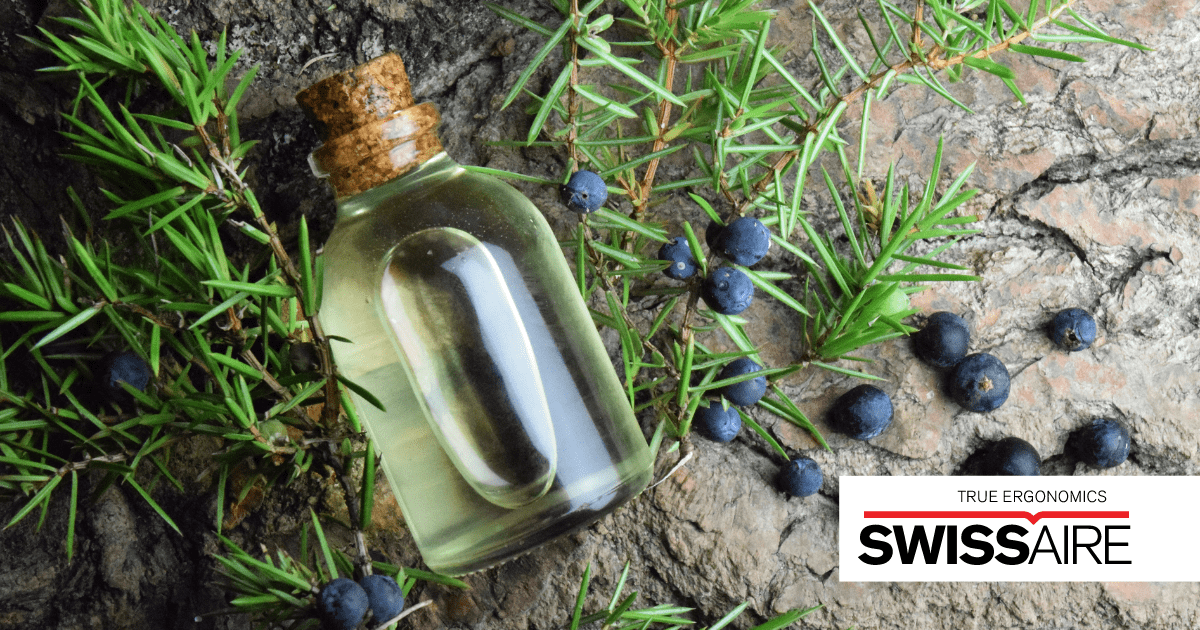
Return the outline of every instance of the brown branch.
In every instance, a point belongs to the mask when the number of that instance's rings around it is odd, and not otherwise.
[[[285,402],[291,400],[292,396],[290,391],[279,383],[266,369],[254,354],[250,350],[246,349],[242,351],[241,356],[247,363],[261,374],[265,383]]]
[[[658,164],[661,158],[656,157],[648,162],[640,187],[640,195],[634,203],[633,219],[639,221],[643,218],[655,177]],[[672,91],[678,60],[677,44],[672,37],[668,37],[665,42],[655,42],[664,57],[665,67],[665,88]],[[659,106],[659,111],[656,120],[655,139],[651,149],[651,153],[657,152],[665,148],[667,143],[665,138],[673,104],[668,99],[661,99]],[[665,17],[671,28],[670,32],[674,33],[678,18],[678,13],[674,6],[676,0],[668,0]]]
[[[923,21],[924,0],[917,0],[915,9],[911,40],[913,51],[920,50],[923,48],[920,25]]]
[[[94,457],[89,456],[79,461],[66,464],[57,469],[56,476],[62,476],[70,472],[84,469],[92,462],[113,463],[123,461],[135,454],[133,451],[123,451],[102,456]]]
[[[236,188],[237,197],[234,203],[251,212],[262,231],[268,235],[270,247],[289,284],[298,294],[302,295],[301,275],[288,254],[277,233],[262,211],[249,187],[226,159],[227,152],[223,154],[203,126],[195,126],[194,129],[203,142],[210,157]],[[331,424],[336,421],[340,410],[340,397],[329,342],[324,333],[316,314],[305,312],[302,300],[298,300],[302,314],[307,322],[321,356],[321,371],[326,380],[325,387],[325,404],[322,410],[322,423]]]
[[[568,90],[568,123],[569,127],[566,140],[572,162],[578,167],[578,156],[576,142],[578,135],[578,124],[576,119],[578,108],[577,94],[575,88],[578,84],[580,68],[579,64],[576,17],[579,13],[578,0],[571,0],[571,14],[569,18],[572,22],[571,35],[571,57],[570,61],[571,67]]]
[[[358,494],[342,460],[336,453],[336,448],[332,442],[326,453],[329,457],[329,464],[334,470],[346,498],[346,505],[352,532],[353,532],[356,552],[355,563],[364,576],[372,574],[372,565],[360,524],[361,519],[360,502]]]

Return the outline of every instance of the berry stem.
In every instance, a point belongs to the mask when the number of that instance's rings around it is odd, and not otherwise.
[[[329,456],[328,462],[333,469],[342,488],[353,534],[355,546],[355,563],[362,576],[372,575],[372,563],[367,548],[363,532],[359,526],[360,520],[360,498],[348,473],[343,459],[334,452],[334,445],[330,443],[330,448],[327,452]]]

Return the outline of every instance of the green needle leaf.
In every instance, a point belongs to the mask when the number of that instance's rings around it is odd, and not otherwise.
[[[739,616],[748,607],[750,602],[746,601],[741,604],[730,611],[718,621],[708,628],[708,630],[720,630],[726,626]]]
[[[231,116],[235,114],[236,108],[242,97],[245,91],[254,80],[260,68],[260,64],[255,64],[241,79],[226,104],[223,113],[227,116]]]
[[[59,338],[90,320],[95,315],[101,311],[104,305],[93,305],[77,314],[47,334],[33,346],[35,350]]]
[[[1054,20],[1054,24],[1066,30],[1079,34],[1091,37],[1104,42],[1128,47],[1144,51],[1152,51],[1153,48],[1134,42],[1110,36],[1094,28],[1083,28],[1075,26],[1059,20]]]
[[[807,317],[810,315],[809,311],[797,300],[772,283],[765,279],[759,272],[742,266],[734,265],[733,266],[745,273],[756,287],[767,293],[786,306]]]
[[[831,41],[845,60],[853,72],[857,75],[864,81],[868,81],[869,77],[865,71],[859,66],[854,57],[849,51],[819,8],[810,0],[808,3],[810,10],[820,23],[828,35]]]
[[[302,302],[305,315],[310,316],[316,313],[315,290],[308,230],[306,218],[302,215],[299,224],[298,237],[299,259],[301,282]]]
[[[337,378],[344,386],[381,411],[386,411],[386,409],[379,399],[366,389],[338,373]]]
[[[972,56],[968,56],[963,59],[964,64],[971,67],[988,72],[1006,80],[1014,80],[1016,77],[1014,72],[1010,69],[986,58],[981,58]]]
[[[533,74],[541,65],[549,54],[560,44],[571,28],[571,21],[566,19],[550,37],[519,77],[502,104],[501,109],[507,108],[521,92]],[[492,3],[487,3],[492,9]]]
[[[547,95],[543,98],[527,135],[527,144],[532,144],[537,138],[544,126],[551,113],[558,104],[559,99],[569,83],[571,68],[568,64],[562,70]]]
[[[154,206],[169,200],[174,199],[184,194],[185,190],[181,185],[132,202],[127,203],[111,211],[105,216],[105,220],[110,220],[128,215],[143,209]]]
[[[423,570],[412,568],[405,568],[405,572],[407,576],[426,582],[448,586],[456,588],[469,590],[470,586],[466,583],[458,579],[440,574]]]
[[[573,90],[582,96],[587,100],[616,114],[620,117],[625,118],[633,119],[638,117],[637,113],[628,107],[604,96],[598,93],[593,87],[584,85],[574,85]]]
[[[373,440],[368,439],[364,456],[364,465],[361,495],[361,503],[359,529],[366,531],[371,524],[374,498],[375,474],[375,445]]]
[[[810,613],[823,607],[823,605],[818,605],[807,609],[789,611],[751,629],[752,630],[779,630],[797,621]]]
[[[44,310],[51,310],[51,305],[49,300],[18,285],[6,282],[3,285],[4,290],[12,297],[23,300],[34,306]]]
[[[577,630],[579,626],[583,607],[590,581],[591,569],[591,564],[588,563],[583,574],[572,617],[570,626],[570,630]]]
[[[214,361],[231,369],[245,377],[255,381],[262,380],[264,377],[262,373],[250,366],[238,360],[219,353],[212,353],[208,356]]]
[[[95,261],[93,256],[84,245],[75,237],[71,235],[71,245],[80,263],[83,264],[89,275],[103,295],[111,302],[116,302],[118,298],[116,291],[105,276],[101,272]]]
[[[323,530],[316,512],[310,508],[310,515],[322,554],[329,577],[328,580],[323,579],[322,581],[330,581],[338,576],[337,566],[334,561],[333,556],[325,537]],[[320,572],[320,565],[316,566]]]
[[[181,530],[167,514],[152,498],[148,492],[144,489],[133,479],[134,473],[131,472],[124,475],[125,482],[137,492],[138,492],[151,508],[178,534],[182,535]]]
[[[624,74],[653,92],[661,98],[671,102],[681,107],[686,107],[686,104],[672,93],[658,84],[648,77],[628,65],[586,38],[581,37],[576,40],[580,46],[607,62],[611,68]]]
[[[502,17],[535,32],[547,37],[553,36],[553,31],[521,15],[493,2],[484,2],[485,6]]]
[[[66,547],[67,561],[69,563],[73,557],[75,532],[75,523],[77,515],[78,495],[78,471],[72,469],[71,474],[71,489],[67,527]]]
[[[1009,47],[1010,50],[1017,53],[1040,56],[1074,62],[1086,62],[1084,58],[1064,52],[1045,48],[1012,43]]]
[[[759,406],[808,431],[820,445],[828,451],[832,451],[819,431],[803,413],[782,391],[777,385],[771,383],[770,388],[776,398],[765,397],[758,402]]]
[[[295,293],[294,289],[288,286],[279,284],[268,284],[223,280],[203,280],[201,284],[219,289],[238,292],[243,292],[249,295],[289,298],[294,297]]]
[[[738,413],[744,423],[757,433],[777,452],[783,457],[785,461],[791,461],[783,447],[750,416],[742,410],[738,409]]]
[[[38,507],[44,502],[49,500],[50,494],[61,481],[63,477],[58,475],[49,478],[49,480],[14,516],[5,527],[5,530],[21,520],[33,510]],[[43,476],[9,475],[5,478],[15,481],[26,480],[23,478],[34,481],[42,481],[47,478]]]

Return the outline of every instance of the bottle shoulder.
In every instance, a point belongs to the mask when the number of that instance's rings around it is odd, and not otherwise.
[[[517,189],[492,176],[469,171],[449,160],[415,186],[400,182],[395,186],[382,186],[367,193],[376,193],[368,199],[355,199],[360,206],[354,213],[341,213],[326,246],[327,253],[342,256],[347,249],[356,251],[354,257],[364,256],[370,258],[383,254],[393,245],[409,235],[431,228],[451,228],[465,232],[480,240],[508,249],[527,249],[558,242],[541,211]]]

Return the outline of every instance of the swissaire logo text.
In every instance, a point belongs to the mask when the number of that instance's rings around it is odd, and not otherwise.
[[[841,581],[1127,581],[1200,580],[1200,545],[1191,530],[1200,515],[1194,497],[1200,496],[1200,477],[841,477],[840,572]]]

